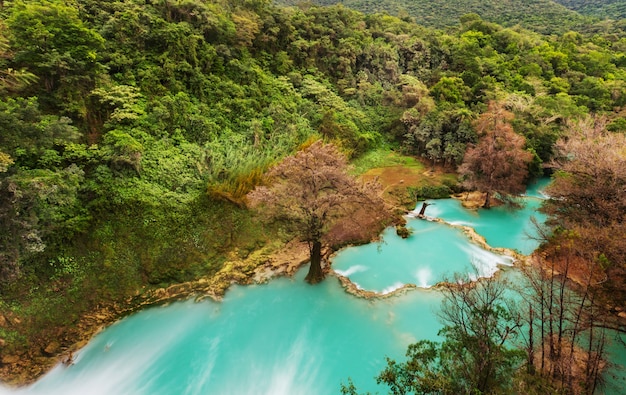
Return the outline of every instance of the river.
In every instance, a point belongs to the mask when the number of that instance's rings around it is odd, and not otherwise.
[[[347,294],[334,275],[319,285],[311,286],[304,282],[305,269],[292,278],[277,278],[264,285],[234,286],[226,293],[223,302],[204,301],[199,303],[188,301],[144,310],[121,320],[96,336],[86,347],[77,352],[73,366],[59,365],[31,386],[14,390],[0,388],[0,394],[69,395],[121,395],[282,394],[322,395],[339,393],[340,384],[351,378],[359,390],[386,393],[385,388],[377,385],[374,378],[385,365],[385,357],[402,358],[408,345],[420,339],[436,339],[441,326],[436,315],[442,297],[431,286],[457,272],[491,275],[501,268],[508,268],[513,262],[511,257],[488,251],[469,241],[461,229],[449,224],[472,226],[494,247],[505,247],[527,254],[537,246],[529,219],[540,203],[543,183],[529,189],[523,209],[512,211],[502,207],[474,212],[464,210],[455,199],[433,201],[426,214],[444,219],[448,224],[409,218],[407,226],[414,231],[408,239],[400,239],[391,228],[386,230],[380,242],[342,250],[333,258],[333,267],[338,273],[350,277],[360,288],[384,294],[409,283],[417,285],[417,289],[387,298],[369,300]],[[614,362],[625,364],[626,350],[615,348]],[[614,379],[620,386],[625,383],[623,375]]]

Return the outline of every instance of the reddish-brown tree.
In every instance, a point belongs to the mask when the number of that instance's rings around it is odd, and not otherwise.
[[[541,245],[534,257],[539,267],[524,267],[530,291],[523,299],[528,304],[527,343],[529,371],[550,378],[552,384],[565,393],[594,394],[601,383],[608,336],[607,328],[624,331],[623,322],[606,311],[612,309],[619,311],[623,308],[626,297],[626,200],[626,138],[625,134],[607,133],[602,120],[589,118],[569,123],[564,136],[555,146],[555,157],[552,163],[556,171],[548,191],[551,198],[544,203],[543,210],[550,214],[548,228],[538,227]]]
[[[607,278],[602,284],[606,293],[618,307],[626,300],[626,288],[624,284],[626,280],[626,134],[606,132],[603,120],[588,118],[570,124],[564,138],[558,141],[555,147],[556,156],[553,164],[557,171],[548,192],[552,198],[544,205],[544,210],[551,215],[551,224],[558,229],[566,229],[576,240],[576,255],[581,271],[604,272]]]
[[[368,208],[377,216],[386,209],[376,183],[361,183],[348,173],[347,159],[332,145],[318,141],[295,155],[287,158],[270,170],[267,175],[270,186],[259,186],[247,196],[252,206],[261,206],[266,214],[272,218],[280,220],[303,241],[309,244],[311,263],[306,280],[311,283],[320,282],[325,277],[321,266],[322,254],[322,244],[333,242],[324,239],[331,227],[339,221],[350,217],[359,210]]]
[[[570,224],[590,222],[599,227],[609,226],[615,222],[622,223],[626,220],[626,134],[606,132],[603,120],[588,118],[570,124],[565,137],[557,142],[555,146],[556,156],[552,164],[559,170],[549,190],[550,195],[556,198],[550,201],[550,214],[557,214],[561,220],[566,221]]]
[[[513,114],[505,109],[501,103],[491,101],[487,112],[483,113],[476,122],[475,126],[479,136],[479,142],[475,145],[468,148],[459,171],[465,179],[464,183],[468,188],[480,190],[486,192],[484,208],[490,208],[490,199],[493,193],[498,193],[504,196],[521,193],[525,188],[525,182],[528,175],[528,165],[532,158],[532,154],[524,149],[525,141],[524,137],[515,133],[510,123],[513,118]]]

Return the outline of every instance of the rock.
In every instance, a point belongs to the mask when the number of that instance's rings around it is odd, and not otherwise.
[[[8,320],[7,322],[7,320],[3,314],[0,314],[0,327],[6,327],[7,325]]]
[[[49,343],[43,351],[44,351],[44,353],[50,356],[57,354],[60,348],[60,346],[59,342],[55,341],[51,341],[53,342]]]
[[[396,228],[396,234],[402,238],[404,239],[408,238],[411,234],[412,233],[410,229],[403,225],[397,225]]]
[[[5,355],[4,357],[3,355],[1,362],[4,364],[13,364],[17,363],[20,359],[20,357],[16,355]]]

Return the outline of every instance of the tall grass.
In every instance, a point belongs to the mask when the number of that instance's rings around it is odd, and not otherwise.
[[[208,193],[210,197],[231,202],[240,206],[245,205],[245,195],[263,182],[263,175],[272,165],[286,156],[292,154],[315,139],[309,129],[294,133],[286,133],[278,134],[269,139],[262,140],[246,138],[240,135],[231,135],[226,143],[210,144],[207,148],[210,154]]]

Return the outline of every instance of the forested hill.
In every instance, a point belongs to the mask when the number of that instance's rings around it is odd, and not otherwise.
[[[563,5],[568,8],[585,15],[593,15],[601,18],[622,19],[626,18],[626,1],[622,0],[554,0],[558,3]]]
[[[515,0],[509,1],[489,0],[398,0],[382,1],[360,0],[315,0],[311,3],[322,5],[340,4],[366,13],[387,12],[393,15],[410,17],[417,23],[425,26],[439,28],[457,26],[460,17],[466,14],[475,13],[485,20],[508,26],[519,24],[526,28],[543,33],[551,33],[582,29],[592,23],[590,19],[551,0]],[[288,4],[297,4],[298,0],[278,0],[277,3]]]
[[[525,137],[525,150],[533,154],[531,174],[539,175],[566,123],[592,113],[605,115],[609,130],[626,131],[626,39],[610,34],[583,35],[575,32],[549,36],[487,22],[474,15],[467,16],[448,34],[384,14],[363,14],[342,6],[286,8],[272,6],[269,0],[162,0],[0,1],[0,322],[16,323],[0,328],[1,353],[27,348],[33,355],[20,354],[19,360],[38,358],[41,348],[28,346],[58,336],[58,326],[73,325],[81,314],[104,301],[123,301],[148,289],[214,274],[230,259],[240,259],[282,235],[253,219],[244,206],[244,195],[261,182],[261,175],[274,163],[319,137],[336,145],[353,160],[381,147],[390,147],[454,169],[462,160],[468,144],[476,141],[475,121],[496,98],[514,113],[514,131]]]

